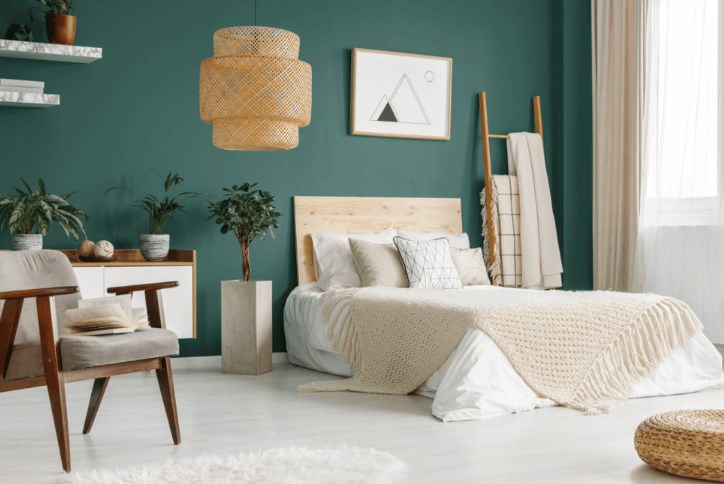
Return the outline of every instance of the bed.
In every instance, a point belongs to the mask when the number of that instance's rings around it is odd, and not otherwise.
[[[284,324],[289,360],[293,364],[334,375],[350,376],[352,372],[349,363],[329,338],[329,320],[325,315],[325,294],[316,281],[311,233],[330,232],[353,234],[374,232],[389,229],[458,234],[462,232],[460,199],[374,198],[342,197],[294,197],[298,278],[300,285],[292,291],[285,305]],[[527,385],[495,342],[483,331],[470,329],[444,363],[415,392],[432,399],[432,414],[444,421],[474,420],[530,410],[556,404],[551,400],[541,397]],[[677,349],[634,385],[628,397],[635,398],[693,392],[724,385],[721,355],[699,330],[690,336],[685,344]],[[515,291],[525,290],[486,286],[468,286],[463,289],[478,298],[494,300]],[[341,306],[343,312],[347,303],[343,298]]]

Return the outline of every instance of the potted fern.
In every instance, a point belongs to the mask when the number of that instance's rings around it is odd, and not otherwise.
[[[170,234],[163,233],[166,225],[176,213],[184,211],[184,203],[190,198],[197,197],[198,193],[185,191],[171,197],[171,193],[175,188],[183,184],[184,180],[179,174],[168,173],[164,181],[164,194],[159,198],[151,193],[135,201],[134,206],[143,210],[147,214],[149,223],[149,233],[140,235],[140,249],[143,256],[147,261],[153,262],[162,261],[168,255],[170,244]],[[112,190],[125,189],[121,187],[116,187],[106,190],[106,194]]]
[[[250,244],[257,239],[262,239],[269,235],[273,237],[273,230],[278,228],[278,219],[281,215],[274,206],[275,197],[268,192],[255,188],[256,184],[246,183],[223,189],[224,195],[221,200],[209,203],[210,218],[220,225],[221,234],[233,233],[241,250],[243,280],[221,281],[222,303],[222,368],[223,372],[258,375],[272,370],[272,281],[251,281]]]
[[[89,220],[88,215],[82,210],[72,205],[68,201],[77,193],[73,192],[62,195],[48,194],[43,178],[38,180],[38,188],[34,189],[21,177],[22,187],[15,187],[16,194],[0,194],[0,232],[7,225],[11,238],[11,250],[41,250],[43,246],[43,237],[52,225],[57,225],[67,236],[78,240],[81,234],[85,236],[82,219]]]

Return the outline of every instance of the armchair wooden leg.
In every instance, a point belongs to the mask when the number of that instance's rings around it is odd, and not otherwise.
[[[49,397],[55,428],[60,454],[62,465],[65,472],[70,472],[71,468],[69,436],[64,383],[61,376],[56,373],[48,375],[46,372],[46,381]]]
[[[44,375],[48,392],[63,469],[66,473],[71,471],[71,462],[67,414],[64,378],[60,371],[58,354],[54,337],[49,300],[49,297],[38,297],[36,301],[39,325],[42,357],[43,356]]]
[[[156,370],[157,377],[164,405],[174,444],[177,445],[181,443],[178,418],[176,406],[175,395],[172,373],[170,362],[170,358],[161,358],[161,368]]]
[[[88,434],[91,430],[101,402],[110,379],[110,377],[104,377],[102,378],[96,378],[94,382],[85,421],[83,429],[83,434]]]

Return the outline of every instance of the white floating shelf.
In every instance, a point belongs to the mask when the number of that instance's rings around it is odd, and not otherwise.
[[[46,43],[26,42],[0,39],[0,57],[8,57],[74,63],[90,63],[102,59],[102,48],[66,45]]]
[[[27,93],[23,92],[0,92],[0,106],[46,108],[60,105],[60,96],[56,94]]]

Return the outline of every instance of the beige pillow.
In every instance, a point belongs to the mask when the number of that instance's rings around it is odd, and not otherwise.
[[[463,249],[459,249],[451,248],[451,256],[463,286],[480,285],[489,285],[490,283],[484,261],[481,248]]]
[[[408,278],[397,250],[394,244],[378,243],[353,238],[349,238],[349,245],[358,271],[361,278],[363,287],[377,286],[382,287],[409,287]]]
[[[355,266],[349,243],[350,236],[367,241],[382,243],[391,243],[396,233],[392,228],[384,231],[375,233],[361,233],[352,235],[345,233],[311,233],[315,265],[315,271],[318,285],[325,291],[346,288],[361,287],[361,279]]]

